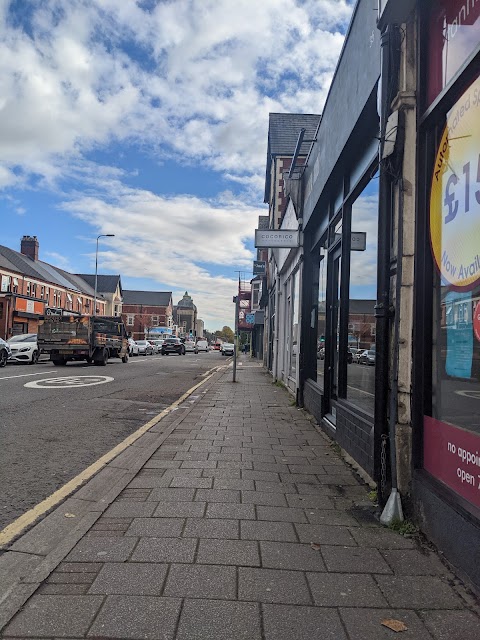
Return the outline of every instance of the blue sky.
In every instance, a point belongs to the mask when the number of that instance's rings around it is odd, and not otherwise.
[[[124,289],[173,290],[175,302],[188,290],[209,330],[232,323],[236,270],[242,270],[249,279],[254,252],[253,235],[258,216],[264,214],[263,193],[269,112],[321,113],[352,11],[352,0],[70,0],[6,1],[0,4],[0,28],[4,37],[0,43],[0,188],[1,244],[18,250],[22,234],[38,235],[41,259],[75,272],[94,272],[96,235],[113,232],[116,236],[100,243],[99,264],[100,273],[121,273]]]

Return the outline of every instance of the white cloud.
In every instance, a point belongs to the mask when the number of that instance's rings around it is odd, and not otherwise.
[[[250,206],[226,193],[214,201],[205,201],[192,196],[163,197],[147,191],[126,189],[119,183],[111,182],[104,196],[82,196],[61,204],[62,208],[96,228],[99,233],[114,233],[116,238],[102,241],[99,248],[99,269],[127,275],[131,278],[148,278],[158,282],[163,289],[183,291],[187,288],[199,310],[200,316],[207,322],[218,322],[230,308],[236,285],[235,280],[221,274],[235,268],[250,272],[254,253],[246,248],[245,243],[252,239],[258,216],[265,210]]]
[[[71,264],[70,258],[59,253],[55,252],[50,252],[46,251],[45,255],[48,260],[48,262],[68,272],[74,272],[75,270]]]
[[[320,112],[343,41],[339,26],[344,28],[352,10],[347,0],[178,0],[158,3],[149,11],[133,0],[73,0],[68,3],[52,0],[30,8],[32,16],[28,30],[13,26],[5,9],[0,14],[0,28],[5,36],[0,44],[0,160],[7,168],[17,165],[52,180],[65,169],[65,160],[115,140],[150,145],[158,153],[186,160],[200,159],[212,168],[236,175],[253,175],[262,171],[265,160],[266,131],[269,111]]]

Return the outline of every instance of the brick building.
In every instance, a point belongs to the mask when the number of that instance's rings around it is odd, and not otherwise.
[[[97,274],[97,295],[100,295],[106,302],[105,315],[110,316],[120,316],[122,312],[123,293],[120,275],[103,275]],[[76,274],[80,277],[93,289],[95,286],[95,274]]]
[[[156,333],[165,328],[165,333],[171,333],[173,329],[173,315],[172,292],[141,291],[129,290],[123,290],[122,316],[128,331],[134,339],[144,339],[153,329]]]
[[[79,276],[72,274],[39,259],[39,243],[36,236],[23,236],[21,243],[21,251],[17,252],[5,246],[0,246],[0,337],[7,338],[13,335],[25,333],[36,333],[39,319],[46,315],[83,314],[93,314],[94,289]],[[105,315],[105,301],[101,296],[97,296],[97,312],[101,315]]]

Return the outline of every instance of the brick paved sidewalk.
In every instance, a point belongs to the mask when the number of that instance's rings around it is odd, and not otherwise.
[[[436,556],[418,543],[379,526],[372,516],[366,490],[302,411],[291,405],[288,393],[272,384],[271,377],[260,367],[244,359],[235,385],[229,370],[205,393],[200,392],[190,411],[137,474],[4,629],[3,638],[99,638],[205,640],[382,640],[396,637],[406,640],[477,640],[480,628],[474,602]],[[391,618],[403,622],[408,629],[398,634],[382,625],[383,620]]]

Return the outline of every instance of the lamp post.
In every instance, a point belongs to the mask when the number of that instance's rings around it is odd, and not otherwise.
[[[96,316],[96,311],[97,291],[98,266],[98,249],[99,239],[102,237],[114,237],[114,234],[101,234],[97,236],[96,243],[96,248],[95,271],[94,295],[93,316]]]

